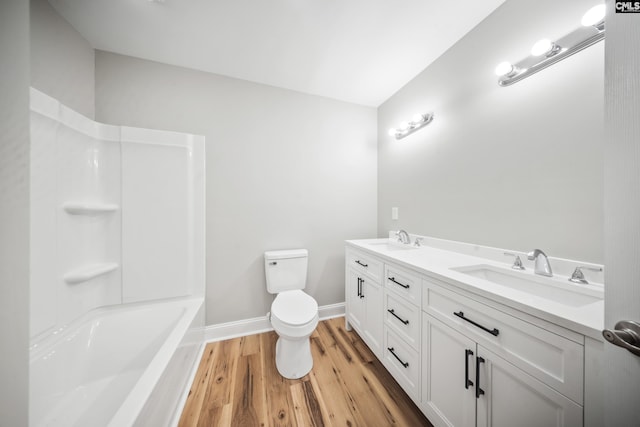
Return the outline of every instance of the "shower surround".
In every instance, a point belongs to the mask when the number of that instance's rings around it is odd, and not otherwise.
[[[188,378],[201,347],[204,322],[204,137],[181,133],[101,124],[86,118],[39,91],[31,88],[31,282],[30,419],[32,425],[125,425],[144,424],[152,419],[155,425],[170,424],[176,416]],[[171,390],[153,391],[171,384]]]

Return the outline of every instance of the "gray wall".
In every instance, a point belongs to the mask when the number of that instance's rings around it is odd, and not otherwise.
[[[27,2],[16,0],[0,1],[0,95],[0,174],[0,341],[3,345],[0,367],[0,427],[28,426],[29,294],[29,92],[29,7]]]
[[[310,250],[307,290],[322,305],[344,302],[343,239],[372,237],[376,232],[376,109],[369,108],[244,81],[104,52],[96,51],[96,119],[113,124],[155,128],[202,134],[206,136],[207,200],[207,325],[265,315],[272,300],[265,287],[263,257],[264,250],[304,247]]]
[[[589,0],[551,1],[509,0],[430,66],[381,106],[378,111],[378,234],[383,236],[391,229],[402,228],[414,233],[479,244],[525,251],[540,247],[552,256],[603,263],[603,162],[604,42],[599,43],[510,87],[498,87],[494,67],[504,59],[516,62],[528,55],[531,45],[540,38],[559,38],[580,25],[582,14],[594,3]],[[400,142],[387,135],[387,130],[416,113],[435,111],[435,122]],[[399,220],[391,221],[391,207],[399,207]]]
[[[94,91],[94,49],[75,29],[54,10],[46,0],[31,0],[31,85],[41,91],[57,99],[71,108],[90,118],[94,118],[94,106],[95,102]]]

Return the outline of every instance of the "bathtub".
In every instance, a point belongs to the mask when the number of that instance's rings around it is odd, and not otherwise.
[[[107,426],[120,427],[150,424],[141,414],[155,413],[149,402],[150,396],[174,394],[170,404],[174,408],[166,408],[166,402],[154,410],[175,416],[176,404],[187,385],[186,381],[196,361],[203,340],[190,338],[189,332],[196,332],[202,328],[189,329],[195,325],[203,302],[203,298],[177,298],[149,303],[137,303],[112,306],[92,310],[67,326],[34,341],[30,350],[30,426]],[[167,382],[167,372],[175,364],[182,365],[178,390],[153,391],[157,383]],[[173,421],[165,419],[153,423],[169,425]]]

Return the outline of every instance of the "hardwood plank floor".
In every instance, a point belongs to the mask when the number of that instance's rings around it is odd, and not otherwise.
[[[265,426],[298,426],[302,427],[359,426],[371,427],[384,426],[433,427],[354,331],[348,333],[344,328],[344,316],[320,322],[310,339],[315,367],[302,379],[288,380],[280,376],[275,365],[276,332],[271,332],[212,343],[206,346],[179,423],[179,427],[204,426],[238,426],[242,427]]]

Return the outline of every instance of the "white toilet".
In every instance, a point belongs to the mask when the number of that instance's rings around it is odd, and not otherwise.
[[[314,298],[303,292],[306,282],[308,253],[306,249],[268,251],[264,253],[267,291],[272,294],[278,293],[271,306],[270,319],[271,325],[279,336],[276,346],[276,367],[282,376],[289,379],[296,379],[305,376],[311,369],[313,365],[309,338],[318,324],[318,305]]]

